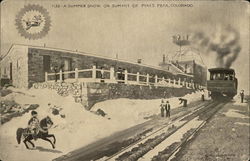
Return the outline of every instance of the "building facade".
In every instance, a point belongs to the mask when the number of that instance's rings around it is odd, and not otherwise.
[[[139,72],[140,74],[144,75],[148,74],[152,76],[157,76],[158,78],[173,79],[183,81],[191,82],[194,80],[193,76],[177,70],[173,72],[173,70],[167,70],[163,68],[159,67],[150,66],[148,65],[110,58],[100,56],[91,54],[52,48],[32,46],[22,45],[13,45],[8,52],[1,61],[1,79],[9,79],[11,84],[19,88],[28,88],[32,86],[32,84],[39,82],[43,82],[46,80],[45,73],[55,73],[61,70],[64,72],[70,71],[74,71],[76,68],[80,70],[85,69],[91,69],[94,65],[98,69],[110,70],[110,67],[114,69],[115,77],[118,79],[124,79],[117,74],[124,71],[135,74]],[[80,77],[91,77],[91,72],[81,73]],[[64,74],[64,80],[75,76],[72,74]],[[150,77],[148,82],[154,82],[154,78]],[[130,77],[126,79],[135,79],[137,78]],[[97,71],[97,78],[100,74]],[[145,78],[139,78],[142,79],[147,79]]]

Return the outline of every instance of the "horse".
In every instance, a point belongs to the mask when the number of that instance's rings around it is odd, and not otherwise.
[[[48,116],[46,117],[40,121],[38,129],[39,130],[36,136],[37,139],[42,139],[46,141],[50,142],[50,145],[51,143],[53,150],[55,147],[56,139],[54,135],[48,133],[48,129],[53,125],[53,123],[50,117]],[[28,145],[27,144],[28,141],[33,147],[34,148],[35,146],[33,142],[31,142],[31,140],[35,140],[33,134],[31,133],[29,128],[18,128],[16,132],[16,137],[18,144],[20,144],[23,136],[24,139],[23,142],[28,150],[29,149],[30,149]],[[49,139],[47,139],[51,137],[53,138],[53,142]]]

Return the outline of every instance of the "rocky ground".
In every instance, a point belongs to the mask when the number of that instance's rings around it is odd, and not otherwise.
[[[249,97],[244,103],[240,103],[240,99],[236,97],[236,99],[230,102],[215,115],[210,122],[207,123],[198,133],[194,140],[185,145],[183,149],[175,155],[174,161],[248,161],[250,158],[249,150],[250,146],[249,143],[250,139],[249,108]]]
[[[34,110],[40,106],[37,104],[20,104],[15,101],[13,97],[9,97],[7,95],[15,93],[11,90],[6,88],[1,88],[0,91],[0,97],[1,95],[0,102],[0,123],[3,124],[9,121],[13,118],[15,117],[19,117],[26,113],[27,113],[32,110]],[[24,94],[20,92],[19,92],[18,94]],[[7,97],[5,97],[6,95]]]

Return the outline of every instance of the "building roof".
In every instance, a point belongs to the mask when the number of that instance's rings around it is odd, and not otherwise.
[[[226,68],[211,68],[207,70],[209,70],[209,72],[234,72],[234,69]]]
[[[174,58],[180,62],[186,62],[195,61],[195,63],[200,65],[202,66],[206,66],[203,60],[199,50],[198,50],[194,48],[189,47],[188,49],[183,49],[182,52],[177,55],[179,57]]]
[[[160,67],[158,67],[154,66],[141,63],[132,62],[127,60],[118,59],[110,57],[105,57],[100,55],[89,53],[78,51],[69,50],[65,49],[55,48],[40,46],[29,45],[23,44],[12,44],[12,46],[10,48],[8,52],[15,46],[27,46],[29,48],[34,48],[44,50],[51,50],[55,51],[68,52],[81,55],[91,56],[100,58],[113,60],[121,62],[129,63],[142,66],[145,67],[147,67],[159,70],[170,73],[169,71],[165,70]],[[191,77],[193,77],[193,76],[188,74],[182,73],[172,73],[173,74],[179,74]],[[9,54],[7,53],[4,57]]]

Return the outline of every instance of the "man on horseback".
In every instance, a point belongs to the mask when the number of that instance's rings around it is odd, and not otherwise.
[[[39,119],[37,117],[38,113],[36,111],[32,111],[31,114],[32,117],[31,118],[28,122],[28,128],[34,139],[35,140],[37,139],[37,135],[39,131]]]
[[[37,113],[36,111],[32,111],[31,113],[32,117],[29,121],[28,124],[30,125],[26,128],[18,128],[16,132],[16,137],[18,144],[20,144],[23,138],[23,142],[28,150],[30,148],[27,143],[28,142],[32,145],[33,149],[35,147],[34,142],[33,144],[31,140],[39,139],[38,138],[46,141],[50,143],[53,149],[55,148],[56,139],[54,135],[55,134],[49,134],[48,130],[52,127],[53,123],[53,122],[49,116],[48,116],[44,118],[39,122],[38,118],[37,117]],[[53,138],[53,141],[49,139],[47,139],[51,137]]]

